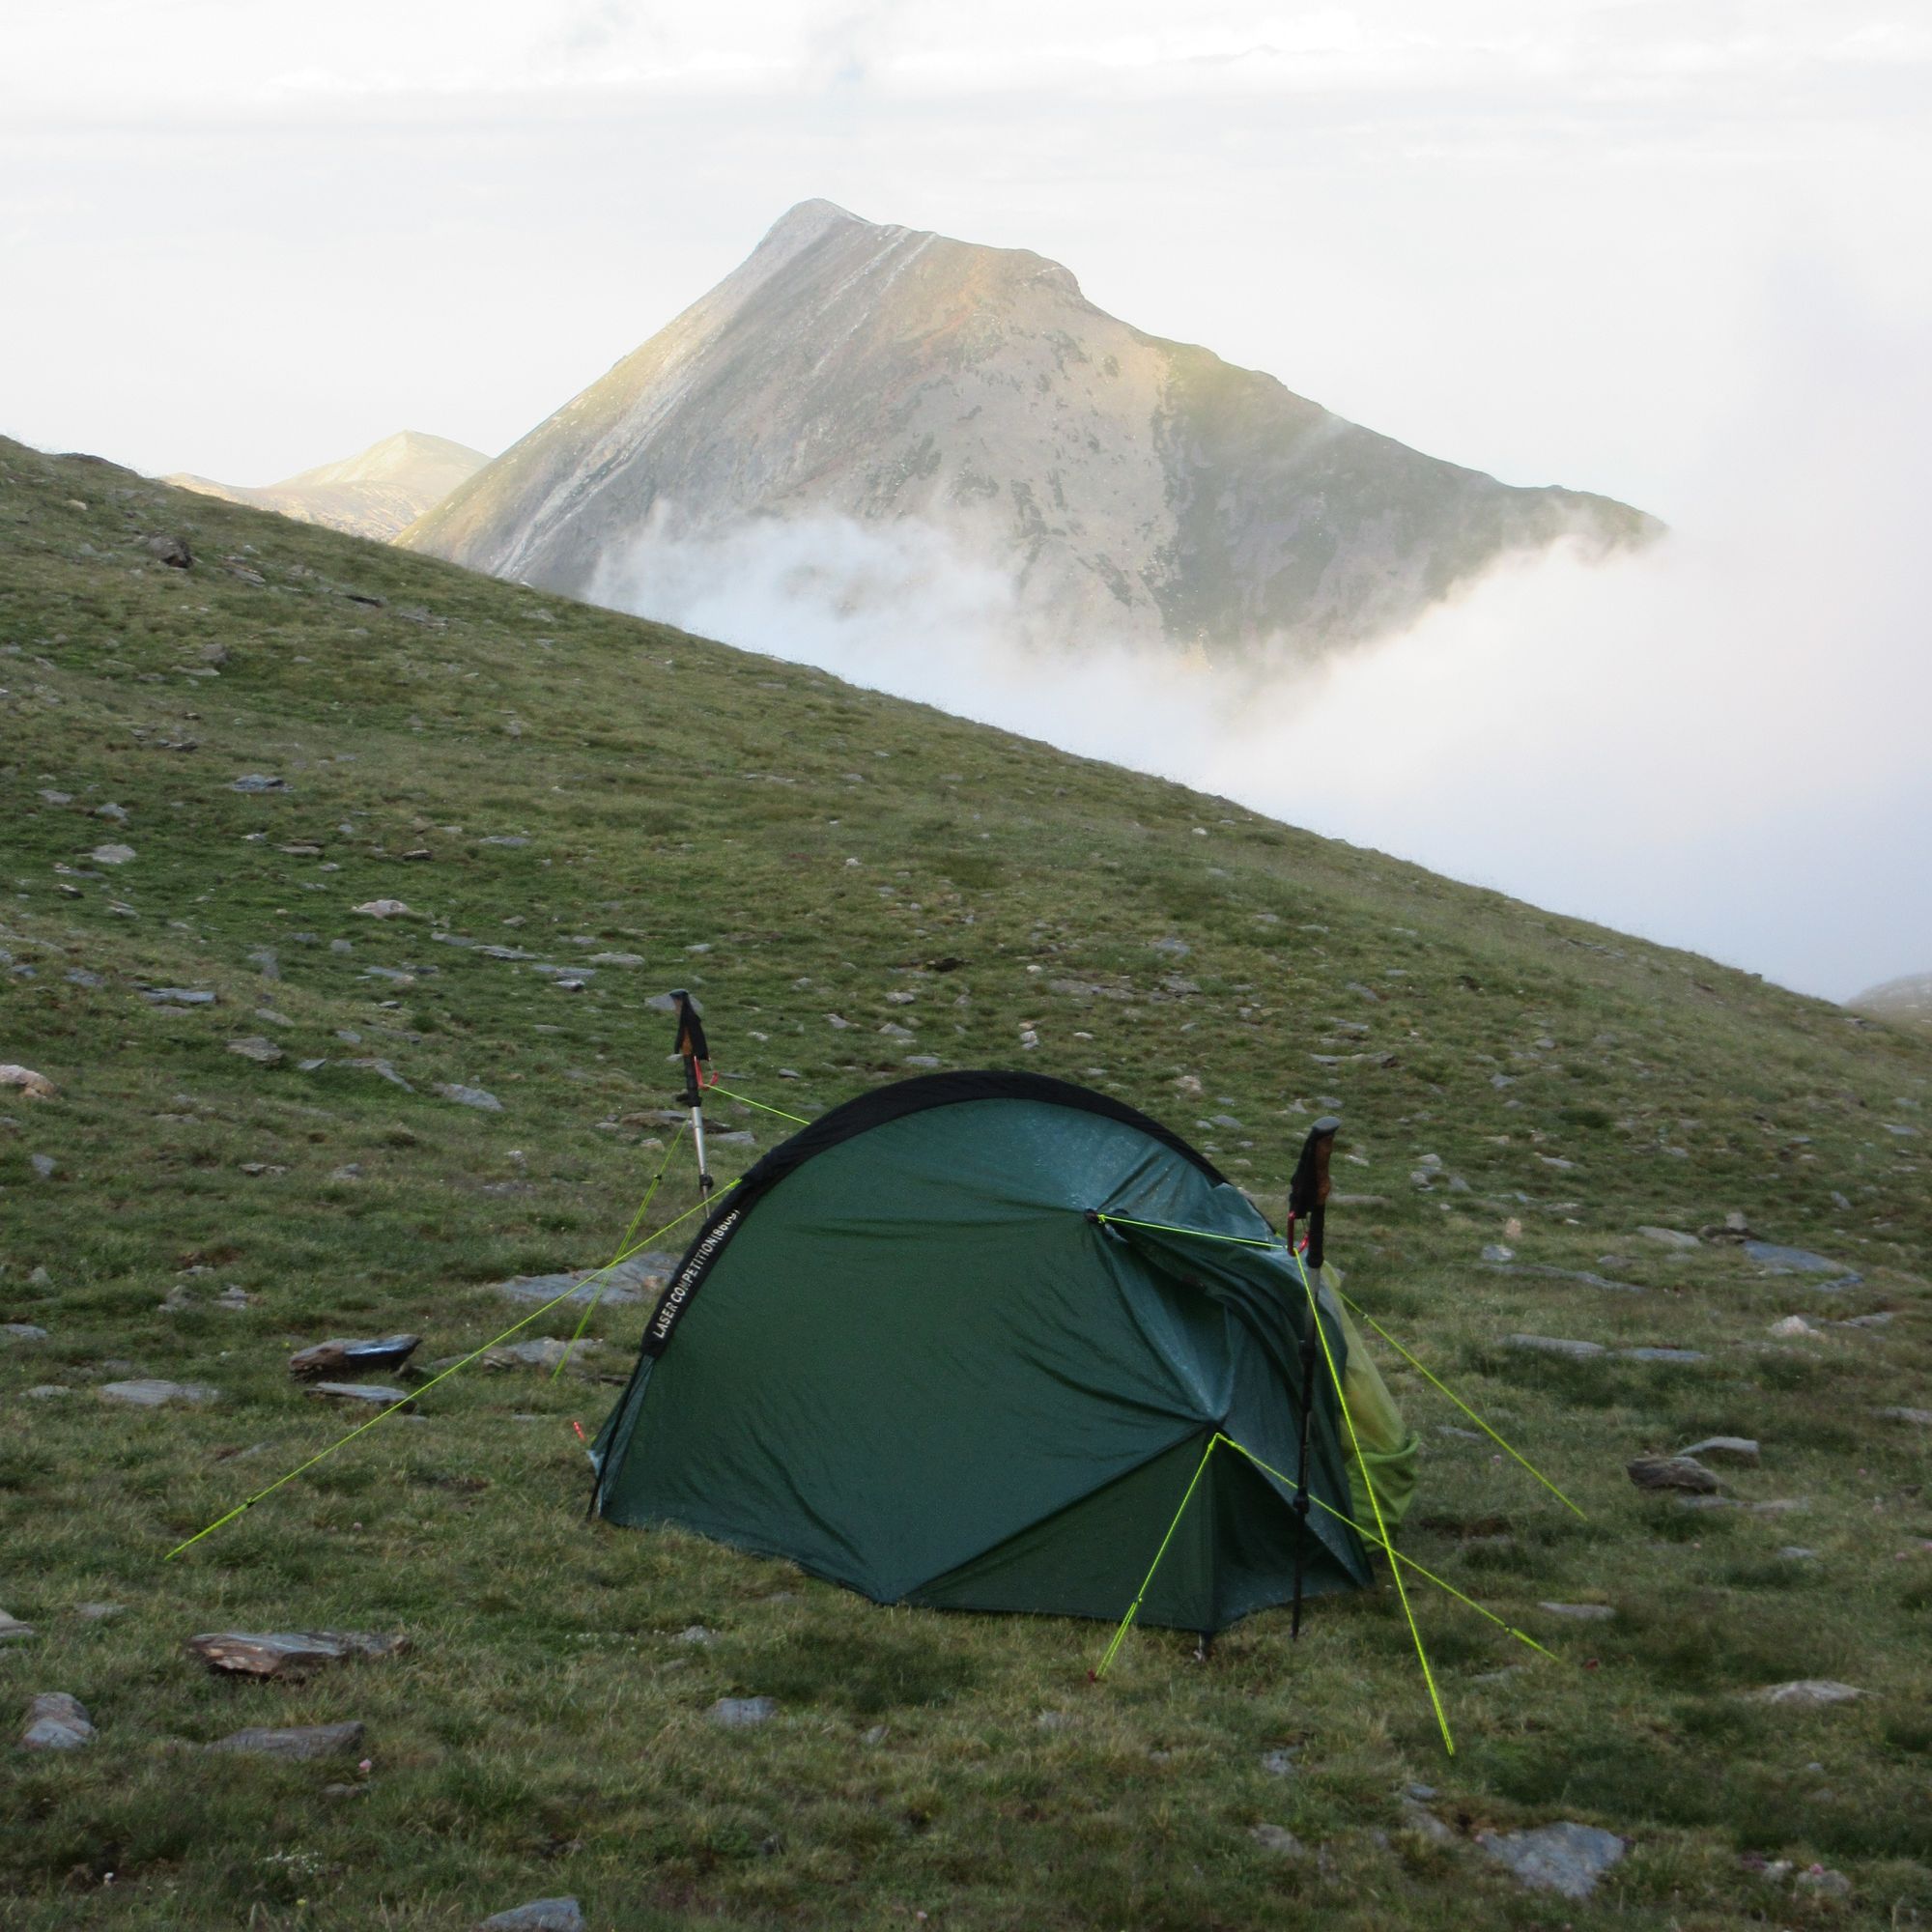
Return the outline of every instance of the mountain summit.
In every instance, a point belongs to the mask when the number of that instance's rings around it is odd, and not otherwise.
[[[1204,645],[1215,656],[1277,644],[1306,654],[1389,632],[1502,555],[1576,536],[1600,551],[1638,543],[1660,527],[1642,513],[1605,497],[1555,488],[1513,488],[1349,423],[1267,376],[1137,330],[1089,303],[1069,270],[1039,256],[863,220],[821,199],[791,209],[740,269],[404,532],[402,543],[487,571],[594,599],[601,573],[650,529],[711,534],[756,517],[842,516],[865,526],[916,518],[1017,581],[1022,609],[1050,634],[1094,633]]]
[[[489,461],[482,453],[445,439],[407,430],[389,436],[354,456],[311,469],[272,485],[258,487],[231,486],[194,475],[179,474],[163,479],[180,487],[375,539],[389,540]]]

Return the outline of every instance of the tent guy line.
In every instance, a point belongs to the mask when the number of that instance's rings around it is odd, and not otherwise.
[[[163,1561],[171,1561],[214,1531],[413,1402],[429,1390],[581,1291],[584,1282],[575,1282],[561,1293],[546,1302],[431,1378],[401,1401],[388,1406],[166,1552]],[[600,1276],[609,1274],[614,1267],[699,1211],[706,1204],[701,1202],[629,1247],[597,1272]],[[738,1182],[726,1182],[727,1190]]]

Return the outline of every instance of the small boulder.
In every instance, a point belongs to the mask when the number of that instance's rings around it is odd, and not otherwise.
[[[494,1915],[478,1922],[476,1932],[582,1932],[585,1923],[579,1901],[573,1895],[536,1900]]]
[[[1249,1835],[1260,1848],[1272,1855],[1297,1860],[1306,1856],[1306,1847],[1293,1833],[1285,1828],[1271,1823],[1260,1823],[1250,1827]]]
[[[1538,1607],[1547,1613],[1575,1621],[1585,1622],[1609,1621],[1617,1614],[1612,1606],[1593,1604],[1577,1604],[1545,1601],[1539,1603]]]
[[[1696,1235],[1655,1226],[1641,1226],[1636,1229],[1636,1234],[1662,1246],[1679,1251],[1696,1250],[1701,1244]]]
[[[1643,1456],[1632,1460],[1627,1465],[1627,1474],[1636,1487],[1651,1490],[1674,1490],[1702,1494],[1716,1493],[1719,1487],[1719,1479],[1712,1471],[1686,1456]]]
[[[36,1628],[0,1609],[0,1645],[33,1638],[37,1634]]]
[[[292,1354],[287,1365],[290,1373],[298,1378],[326,1377],[345,1368],[394,1368],[402,1365],[420,1344],[421,1338],[408,1333],[373,1340],[327,1340]]]
[[[1803,1316],[1795,1314],[1782,1319],[1771,1325],[1768,1331],[1773,1337],[1783,1339],[1813,1338],[1821,1335],[1823,1331],[1806,1321]]]
[[[283,1059],[283,1050],[271,1040],[260,1036],[230,1040],[226,1043],[228,1051],[261,1065],[273,1065]]]
[[[177,1402],[197,1406],[220,1400],[220,1391],[209,1385],[179,1383],[163,1379],[136,1378],[102,1384],[98,1393],[104,1399],[138,1407],[156,1407]]]
[[[145,987],[140,989],[141,997],[153,1004],[185,1007],[210,1006],[216,1002],[216,994],[211,990],[170,987]]]
[[[66,1692],[48,1692],[36,1695],[30,1704],[26,1725],[20,1736],[21,1747],[31,1750],[78,1748],[92,1741],[97,1734],[87,1712],[77,1699]]]
[[[302,1762],[342,1754],[360,1748],[366,1728],[359,1720],[333,1724],[288,1728],[245,1727],[207,1747],[210,1751],[264,1756]]]
[[[105,843],[94,849],[89,856],[91,862],[97,865],[116,867],[132,862],[136,856],[134,848],[124,843]]]
[[[288,781],[281,777],[262,774],[247,774],[237,778],[232,783],[231,788],[243,794],[266,794],[289,790]]]
[[[192,554],[185,540],[176,535],[157,534],[147,539],[146,552],[165,566],[185,570],[191,568],[193,561]]]
[[[440,1096],[454,1103],[484,1111],[502,1111],[502,1105],[499,1099],[485,1089],[454,1083],[440,1083],[433,1089]]]
[[[1522,1833],[1479,1834],[1477,1841],[1489,1855],[1509,1868],[1527,1889],[1551,1890],[1577,1901],[1588,1897],[1603,1874],[1625,1857],[1626,1841],[1610,1832],[1572,1822],[1564,1822]]]
[[[1871,1693],[1833,1680],[1795,1680],[1764,1688],[1753,1693],[1754,1700],[1772,1705],[1804,1708],[1822,1708],[1852,1701]]]
[[[1759,1444],[1755,1439],[1724,1435],[1719,1435],[1703,1439],[1681,1452],[1686,1457],[1696,1458],[1700,1457],[1756,1466],[1760,1463]]]
[[[309,1388],[310,1395],[327,1400],[379,1406],[387,1406],[409,1401],[408,1392],[391,1386],[379,1384],[332,1381],[319,1381]]]
[[[408,1637],[356,1632],[311,1631],[307,1632],[262,1634],[227,1633],[199,1634],[186,1639],[186,1651],[216,1672],[259,1678],[299,1679],[319,1665],[354,1658],[375,1659],[399,1654],[409,1649]]]
[[[1880,1407],[1875,1412],[1879,1418],[1900,1422],[1919,1427],[1932,1427],[1932,1409],[1904,1406]]]
[[[384,920],[400,917],[415,917],[413,911],[405,902],[398,899],[384,897],[370,900],[353,908],[355,913]]]
[[[0,1088],[17,1089],[29,1099],[45,1099],[53,1097],[56,1092],[54,1084],[43,1075],[23,1065],[0,1063]]]
[[[778,1709],[776,1700],[768,1695],[742,1698],[726,1697],[714,1701],[705,1714],[710,1722],[724,1728],[750,1728],[761,1725],[776,1717]]]
[[[0,1334],[14,1342],[30,1342],[47,1339],[49,1331],[36,1324],[19,1322],[8,1322],[0,1325]]]

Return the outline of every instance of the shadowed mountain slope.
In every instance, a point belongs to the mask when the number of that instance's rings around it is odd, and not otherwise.
[[[484,454],[448,440],[405,430],[384,439],[356,455],[306,470],[275,484],[257,488],[229,485],[183,473],[166,479],[171,485],[273,511],[281,515],[383,541],[390,540],[490,461]]]
[[[1660,526],[1629,506],[1564,488],[1515,489],[1349,423],[1265,376],[1142,332],[1094,307],[1067,270],[1038,256],[862,220],[822,200],[793,208],[735,272],[405,532],[405,544],[494,573],[587,597],[646,529],[709,532],[751,517],[831,513],[871,525],[914,518],[946,531],[964,556],[1012,573],[1037,636],[1096,633],[1206,646],[1214,655],[1279,644],[1305,654],[1393,630],[1500,556],[1572,537],[1600,552],[1640,542]]]

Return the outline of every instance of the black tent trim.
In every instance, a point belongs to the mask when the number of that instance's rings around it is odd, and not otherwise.
[[[702,1225],[674,1270],[644,1336],[639,1363],[663,1354],[709,1268],[758,1199],[810,1158],[882,1124],[935,1107],[983,1100],[1017,1099],[1050,1103],[1090,1112],[1135,1128],[1186,1160],[1214,1184],[1226,1184],[1226,1179],[1212,1163],[1175,1133],[1124,1102],[1084,1087],[1045,1075],[1005,1070],[961,1070],[914,1077],[859,1095],[836,1107],[766,1153],[743,1177]]]

